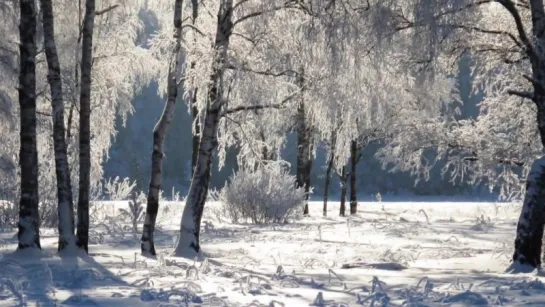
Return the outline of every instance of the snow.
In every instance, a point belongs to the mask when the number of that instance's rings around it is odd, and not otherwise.
[[[57,229],[41,229],[43,251],[41,257],[16,252],[16,231],[0,233],[0,306],[12,306],[25,302],[30,306],[156,306],[289,306],[387,306],[471,306],[500,304],[514,306],[545,304],[545,277],[539,272],[508,274],[520,205],[503,203],[464,203],[432,202],[360,203],[358,215],[347,218],[337,217],[339,203],[330,202],[327,218],[321,216],[321,202],[310,202],[311,216],[296,220],[286,225],[235,225],[227,223],[219,212],[220,203],[208,203],[203,221],[202,248],[204,257],[198,260],[172,257],[183,207],[182,203],[162,203],[155,240],[158,254],[155,259],[139,255],[140,244],[133,237],[129,221],[123,225],[114,217],[119,208],[127,208],[127,202],[106,202],[101,204],[94,224],[91,228],[90,256],[56,257]]]

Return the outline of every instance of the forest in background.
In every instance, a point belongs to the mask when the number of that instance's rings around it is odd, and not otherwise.
[[[408,172],[400,171],[390,171],[392,166],[384,168],[374,156],[381,144],[372,144],[364,150],[364,156],[358,166],[358,197],[363,200],[374,200],[379,192],[385,200],[403,196],[447,197],[452,200],[461,199],[477,199],[498,200],[499,195],[498,191],[491,191],[485,183],[473,185],[463,182],[452,182],[440,172],[444,162],[440,163],[432,171],[429,180],[415,182],[415,177]],[[130,178],[135,181],[137,190],[145,190],[148,184],[151,165],[148,156],[152,149],[149,139],[164,104],[164,99],[158,96],[156,84],[152,84],[147,88],[143,89],[142,93],[134,98],[133,103],[135,111],[124,124],[120,118],[115,122],[118,133],[109,151],[109,157],[104,166],[104,178]],[[182,98],[177,98],[181,100],[176,104],[176,119],[168,133],[164,150],[166,155],[164,160],[163,185],[166,198],[171,197],[172,189],[184,195],[189,188],[191,177],[191,116]],[[482,101],[484,93],[480,92],[473,92],[473,82],[471,62],[468,56],[463,56],[458,64],[457,84],[460,95],[459,107],[461,111],[457,118],[462,119],[476,118],[479,113],[478,103]],[[321,199],[323,195],[327,160],[327,150],[322,146],[317,149],[315,166],[312,170],[313,199]],[[214,165],[211,186],[216,189],[221,189],[227,180],[237,169],[236,147],[229,151],[224,167],[220,171],[217,161]],[[295,134],[291,134],[281,156],[291,164],[290,172],[295,174],[297,138]],[[333,176],[330,189],[333,197],[339,197],[340,189],[338,177]],[[427,154],[433,156],[435,152],[431,151]]]

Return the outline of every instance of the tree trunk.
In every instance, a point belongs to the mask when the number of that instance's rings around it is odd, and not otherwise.
[[[73,116],[75,105],[73,102],[70,107],[67,121],[66,136],[66,138],[65,139],[67,144],[69,143],[72,135],[71,132],[72,124],[73,120]]]
[[[545,155],[533,161],[533,163],[526,182],[526,190],[523,205],[517,226],[512,268],[515,271],[525,271],[529,268],[533,269],[541,267],[541,258],[542,242],[545,220]],[[545,90],[537,86],[534,90],[534,101],[537,106],[537,115],[536,120],[542,145],[545,149]],[[534,72],[534,77],[538,80],[545,80],[545,75],[542,79],[539,74]],[[524,268],[521,265],[530,267]]]
[[[213,153],[218,144],[217,135],[217,131],[219,119],[219,109],[210,109],[205,116],[205,120],[198,152],[197,164],[195,168],[189,193],[183,213],[179,240],[175,252],[175,256],[186,256],[201,252],[199,240],[200,227],[203,211],[207,196],[211,174],[211,168]]]
[[[357,204],[358,206],[357,200],[356,177],[356,167],[358,162],[358,158],[357,156],[358,152],[357,143],[356,141],[352,141],[351,144],[351,160],[350,183],[350,214],[352,215],[357,213]]]
[[[82,37],[81,79],[80,86],[80,112],[79,167],[79,186],[77,216],[77,245],[88,253],[89,219],[89,204],[90,182],[91,157],[90,152],[90,134],[91,92],[91,81],[93,41],[93,36],[95,12],[95,0],[86,0],[86,9],[83,22]]]
[[[191,98],[190,105],[192,118],[192,122],[195,126],[195,132],[192,136],[192,155],[191,174],[193,177],[193,173],[196,166],[198,156],[198,152],[200,140],[200,126],[197,120],[198,116],[198,109],[196,105],[197,96],[198,88],[195,88],[192,93]],[[192,25],[195,26],[196,20],[198,17],[198,7],[199,5],[198,0],[191,0],[192,6]],[[192,69],[196,64],[195,62],[190,63]],[[196,44],[196,37],[193,42]]]
[[[521,264],[533,269],[541,267],[541,254],[545,217],[545,155],[534,161],[530,172],[527,179],[525,196],[521,213],[518,222],[512,268],[515,270],[526,270],[520,266]],[[545,149],[545,63],[543,63],[543,48],[545,44],[545,25],[543,21],[545,18],[545,12],[542,0],[533,0],[529,2],[532,18],[532,41],[534,48],[526,50],[528,53],[532,67],[532,77],[535,81],[533,84],[534,87],[533,100],[537,108],[537,114],[536,121],[542,145]]]
[[[341,216],[345,216],[345,206],[347,190],[347,182],[346,182],[348,177],[346,174],[346,166],[343,166],[342,171],[341,169],[340,183],[341,187],[340,206],[340,210],[339,215]]]
[[[192,121],[195,125],[195,132],[192,136],[192,158],[191,171],[191,175],[193,175],[197,162],[198,156],[198,152],[200,140],[200,126],[198,122],[197,123],[198,117],[198,110],[196,106],[194,105],[196,101],[196,98],[198,89],[195,89],[193,92],[191,104],[191,109]]]
[[[327,216],[327,204],[328,200],[329,188],[331,176],[331,172],[333,165],[334,158],[333,153],[332,155],[329,159],[327,168],[326,173],[325,183],[324,190],[324,194],[323,213],[323,217]]]
[[[171,59],[168,78],[168,97],[162,114],[153,131],[153,147],[151,173],[143,231],[141,239],[141,251],[143,255],[148,255],[155,256],[156,254],[154,243],[154,233],[159,206],[159,193],[161,189],[162,181],[162,174],[163,146],[167,131],[174,117],[175,111],[175,105],[178,93],[176,73],[179,62],[179,51],[181,47],[182,23],[182,10],[183,0],[176,0],[175,4],[174,19],[176,46]]]
[[[19,210],[18,235],[18,249],[35,248],[41,249],[39,231],[39,220],[38,167],[36,125],[36,55],[37,51],[36,42],[36,8],[34,0],[20,0],[20,23],[19,27],[20,43],[19,47],[20,55],[19,88],[18,86],[20,110],[20,147],[19,162],[21,170],[21,194]]]
[[[520,264],[523,265],[528,265],[535,269],[541,266],[541,254],[542,242],[545,220],[545,204],[543,200],[545,199],[545,155],[534,161],[530,172],[527,179],[524,201],[517,227],[517,234],[515,242],[515,249],[513,257],[514,269],[519,270],[516,266]]]
[[[308,202],[310,195],[311,180],[310,176],[312,167],[312,148],[311,133],[308,121],[307,121],[305,109],[305,104],[303,96],[304,78],[304,70],[300,69],[297,83],[301,90],[301,100],[299,103],[297,111],[297,134],[298,138],[297,157],[297,172],[296,177],[297,187],[299,188],[303,187],[305,191],[305,199],[303,213],[308,216],[309,213]]]
[[[193,256],[201,251],[199,239],[201,221],[210,181],[213,152],[218,144],[217,135],[218,125],[220,118],[220,112],[222,108],[222,84],[220,83],[223,78],[226,57],[233,26],[232,20],[233,8],[233,0],[225,0],[221,2],[218,14],[218,22],[215,41],[215,49],[216,57],[213,71],[210,77],[210,87],[208,91],[206,114],[204,116],[203,130],[201,131],[201,135],[197,159],[189,192],[184,209],[180,229],[180,234],[175,253],[176,256]]]
[[[312,155],[313,149],[313,140],[311,135],[309,131],[308,136],[309,134],[309,147],[308,152],[309,156],[308,157],[305,175],[305,189],[306,197],[305,195],[306,201],[306,214],[309,214],[308,201],[310,200],[311,186],[311,172],[313,159]]]
[[[44,43],[46,58],[48,65],[48,79],[51,91],[53,130],[57,187],[58,209],[58,217],[59,221],[58,226],[59,236],[58,249],[59,253],[65,249],[74,249],[75,247],[73,198],[67,154],[67,146],[65,138],[64,113],[64,106],[60,66],[56,46],[54,35],[54,18],[51,0],[41,0],[42,21],[44,32]]]
[[[263,162],[266,163],[267,160],[269,160],[269,154],[268,149],[266,143],[266,138],[263,130],[260,127],[259,137],[263,145],[262,144],[262,148],[261,153]]]
[[[76,106],[74,100],[71,104],[67,121],[67,125],[66,140],[67,144],[70,144],[70,140],[72,135],[71,130],[72,132],[72,126],[74,110]],[[78,32],[78,38],[77,43],[75,47],[75,58],[78,58],[79,46],[81,42],[82,34],[81,28],[82,24],[81,19],[82,12],[81,1],[83,0],[78,0],[78,28],[80,29]],[[74,79],[75,84],[74,87],[74,91],[76,94],[79,90],[79,62],[75,60],[74,73]]]
[[[323,216],[327,216],[327,205],[329,192],[329,188],[331,179],[331,172],[333,168],[335,155],[336,139],[336,133],[334,132],[331,138],[330,151],[330,155],[326,172],[324,191]]]

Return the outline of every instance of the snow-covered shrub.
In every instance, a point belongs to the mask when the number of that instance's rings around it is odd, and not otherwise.
[[[110,200],[127,200],[136,186],[136,181],[131,182],[129,178],[124,178],[122,181],[118,176],[113,179],[108,179],[104,184],[104,188],[109,197]]]
[[[20,186],[17,178],[13,178],[10,174],[3,172],[2,158],[0,154],[0,231],[10,230],[17,226],[18,218],[18,210],[20,191]]]
[[[297,208],[302,206],[305,194],[303,188],[296,188],[296,179],[279,165],[271,165],[253,171],[241,170],[230,177],[229,181],[222,190],[220,198],[227,216],[233,223],[250,221],[255,224],[270,223],[282,223],[287,222],[287,219],[297,212]]]
[[[207,195],[207,202],[215,202],[219,200],[220,200],[221,196],[221,192],[214,188],[210,188]]]
[[[146,195],[142,192],[138,193],[134,192],[131,195],[131,199],[128,203],[128,209],[122,208],[119,209],[120,217],[130,221],[132,226],[133,235],[136,239],[138,232],[138,222],[144,218],[145,212],[145,207],[144,205],[146,201]]]
[[[0,200],[0,231],[4,231],[8,230],[10,231],[16,227],[18,220],[18,205],[12,202]]]

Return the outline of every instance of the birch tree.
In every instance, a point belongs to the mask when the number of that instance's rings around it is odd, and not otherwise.
[[[305,101],[305,72],[304,68],[299,68],[296,83],[302,90],[297,107],[296,123],[297,129],[297,153],[296,180],[298,188],[304,188],[306,194],[304,203],[303,214],[307,215],[309,214],[308,201],[310,196],[311,184],[311,175],[313,156],[313,130],[312,123],[310,120],[307,108],[308,102]]]
[[[177,75],[179,63],[182,35],[182,18],[183,0],[175,0],[173,22],[175,31],[173,35],[175,43],[169,61],[167,100],[162,114],[153,131],[153,146],[151,176],[144,225],[141,241],[141,250],[143,255],[156,255],[154,243],[154,232],[159,205],[159,193],[161,188],[162,178],[162,160],[164,155],[163,150],[163,145],[168,128],[173,119],[174,115],[179,83]]]
[[[248,51],[247,46],[253,46],[252,35],[245,36],[253,30],[259,31],[251,21],[256,20],[269,21],[269,17],[295,3],[291,1],[268,3],[254,3],[250,1],[242,1],[238,3],[228,0],[216,2],[201,2],[202,11],[218,11],[216,22],[211,22],[200,14],[195,27],[200,31],[192,31],[198,38],[195,48],[188,50],[186,61],[191,63],[193,57],[198,57],[194,67],[190,66],[185,75],[186,91],[191,92],[194,88],[199,88],[196,98],[196,102],[201,120],[200,131],[200,142],[197,160],[188,197],[182,218],[180,235],[175,254],[179,256],[200,252],[199,236],[201,220],[210,179],[210,173],[212,158],[220,140],[224,138],[220,129],[232,114],[265,108],[271,108],[295,97],[298,91],[296,90],[279,99],[277,94],[269,101],[238,101],[234,88],[238,85],[236,81],[240,75],[241,69],[229,69],[235,63],[238,68],[243,62]],[[211,41],[213,48],[209,48]],[[259,72],[253,75],[260,76]],[[280,95],[286,93],[282,91]],[[232,44],[233,39],[236,43]]]
[[[392,38],[388,34],[392,26],[386,13],[400,3],[396,2],[332,1],[328,5],[316,3],[305,7],[305,11],[313,17],[313,41],[312,52],[307,57],[314,64],[306,70],[313,74],[323,76],[309,92],[309,101],[315,102],[310,113],[321,142],[330,143],[335,136],[335,146],[327,146],[330,166],[335,168],[341,184],[341,202],[340,215],[345,215],[345,201],[347,189],[350,183],[350,212],[354,215],[357,211],[356,177],[368,174],[355,174],[356,166],[361,157],[362,150],[369,144],[380,140],[389,141],[391,135],[395,133],[395,127],[406,118],[411,118],[416,121],[437,115],[442,101],[449,98],[453,82],[440,73],[435,80],[428,80],[418,76],[417,67],[411,66],[409,57],[404,55],[410,44],[409,36]]]
[[[336,128],[332,133],[330,140],[327,146],[328,146],[329,150],[328,149],[327,167],[325,177],[324,193],[323,200],[323,217],[327,216],[329,194],[329,190],[331,179],[331,175],[333,168],[334,164],[335,156],[334,148],[336,147],[336,135],[337,133]]]
[[[155,76],[155,62],[139,44],[142,36],[143,25],[138,16],[139,12],[146,9],[143,1],[116,1],[102,0],[97,2],[97,10],[95,15],[93,52],[90,96],[92,115],[90,119],[90,164],[90,192],[97,191],[102,177],[102,163],[107,157],[107,152],[116,133],[115,121],[117,114],[123,118],[132,112],[131,98]],[[81,1],[57,1],[52,4],[52,12],[55,22],[54,33],[59,65],[63,98],[68,107],[63,111],[66,122],[65,141],[67,145],[68,162],[71,180],[78,180],[79,170],[78,162],[79,150],[79,111],[81,72],[82,23],[84,6]],[[11,120],[2,121],[3,127],[0,136],[3,142],[15,145],[1,148],[2,172],[11,177],[5,177],[10,184],[9,190],[17,191],[20,183],[16,169],[11,166],[18,163],[18,159],[13,149],[20,145],[18,137],[20,126],[13,123],[11,119],[19,117],[19,108],[14,107],[13,102],[18,98],[15,92],[18,70],[19,53],[16,47],[18,43],[19,1],[8,1],[0,3],[0,22],[3,32],[3,39],[0,43],[0,90],[2,114],[10,114]],[[58,188],[56,179],[55,154],[58,142],[50,136],[58,129],[62,120],[57,121],[59,113],[49,111],[52,106],[61,106],[55,103],[57,97],[46,76],[51,75],[48,54],[51,40],[44,38],[44,49],[41,39],[37,39],[38,50],[46,50],[46,53],[38,53],[36,63],[36,117],[37,150],[39,169],[39,191],[41,207],[56,206],[58,202]],[[72,192],[79,193],[78,189],[75,185]],[[44,26],[44,36],[48,32]],[[46,210],[41,210],[40,214],[44,214]]]
[[[18,88],[20,112],[20,147],[19,162],[21,170],[21,194],[19,208],[18,237],[19,241],[18,249],[36,248],[40,250],[39,222],[38,205],[39,201],[38,188],[38,161],[36,131],[36,57],[37,50],[36,35],[36,5],[34,0],[19,0],[20,19],[19,32],[20,41],[19,46],[20,63],[19,72],[19,84]]]
[[[58,207],[58,223],[59,237],[58,250],[71,249],[75,249],[74,224],[74,213],[72,189],[68,162],[67,147],[65,136],[64,105],[61,75],[61,69],[59,61],[55,39],[53,7],[51,0],[40,0],[44,33],[44,44],[48,68],[48,77],[51,93],[52,114],[53,126],[53,137],[55,153],[55,161]]]
[[[543,207],[541,197],[543,193],[542,160],[545,131],[544,61],[543,50],[544,2],[539,0],[533,1],[492,0],[488,1],[462,1],[453,6],[425,1],[416,3],[417,10],[410,13],[401,10],[392,13],[396,19],[398,32],[408,32],[425,39],[430,43],[420,47],[429,49],[426,53],[421,52],[420,60],[430,66],[437,65],[444,66],[455,59],[463,52],[470,51],[477,64],[476,74],[487,89],[485,99],[481,106],[481,113],[475,120],[453,121],[447,116],[408,125],[381,154],[385,160],[397,163],[399,168],[425,176],[435,161],[426,164],[421,161],[424,148],[435,148],[438,152],[438,159],[444,158],[448,161],[442,171],[453,180],[487,181],[492,188],[499,187],[503,197],[524,196],[523,208],[519,219],[512,269],[516,270],[541,267],[541,240],[543,233]],[[520,189],[525,180],[526,188]]]
[[[79,151],[79,179],[77,231],[77,242],[78,246],[88,252],[89,221],[89,191],[90,187],[91,155],[90,141],[91,133],[90,128],[91,104],[91,80],[93,52],[93,37],[95,14],[95,0],[86,0],[85,7],[85,16],[83,20],[82,37],[82,45],[80,94]]]
[[[192,175],[197,162],[199,143],[200,143],[200,124],[199,111],[196,105],[196,97],[198,93],[199,88],[194,88],[188,96],[191,113],[193,121],[192,142],[192,152],[191,171]],[[192,13],[191,16],[191,24],[194,28],[197,21],[199,10],[199,0],[191,0]],[[190,63],[191,67],[195,67],[195,60],[192,61],[194,62]],[[196,37],[194,34],[193,38],[193,42],[195,45]]]
[[[521,9],[518,9],[513,1],[498,1],[512,16],[518,33],[518,41],[522,43],[522,48],[529,60],[531,76],[524,75],[529,82],[532,93],[522,92],[515,89],[508,90],[508,94],[519,96],[534,103],[537,110],[536,118],[541,144],[541,153],[545,144],[545,56],[544,52],[545,42],[545,13],[543,1],[535,0],[527,2],[530,10],[531,28],[530,35],[527,34],[521,17]],[[515,242],[515,249],[513,257],[514,264],[516,269],[517,264],[527,265],[538,268],[541,264],[541,248],[545,218],[543,214],[545,207],[542,200],[545,193],[545,177],[543,176],[545,169],[542,157],[534,161],[528,178],[522,211],[517,227],[517,236]]]
[[[231,1],[222,1],[215,6],[211,3],[202,2],[202,10],[218,11],[216,29],[207,26],[205,17],[197,22],[199,40],[197,48],[188,51],[188,62],[197,53],[200,60],[186,72],[190,77],[185,77],[187,92],[198,86],[197,105],[203,117],[199,155],[182,220],[180,237],[176,250],[177,255],[199,252],[199,229],[209,180],[211,157],[216,146],[220,144],[220,158],[224,151],[226,140],[244,141],[241,145],[242,153],[258,161],[263,148],[269,149],[269,144],[263,145],[263,140],[275,140],[274,132],[261,137],[262,129],[246,129],[256,125],[252,120],[281,119],[285,110],[290,110],[296,119],[297,99],[314,102],[305,107],[305,118],[312,122],[313,130],[327,138],[332,124],[327,119],[337,112],[338,99],[350,107],[343,109],[342,120],[344,127],[337,140],[338,146],[349,150],[339,150],[337,166],[341,169],[349,158],[350,142],[358,137],[356,126],[357,118],[367,128],[371,128],[373,120],[379,121],[393,110],[409,109],[401,115],[418,114],[427,116],[423,109],[433,104],[440,105],[438,97],[422,97],[418,91],[432,84],[418,81],[410,74],[403,74],[402,82],[391,83],[405,66],[399,65],[404,58],[393,52],[383,53],[389,46],[379,52],[362,54],[360,48],[370,41],[361,33],[373,20],[369,14],[369,4],[351,7],[347,18],[345,9],[340,6],[336,8],[334,21],[328,19],[332,12],[318,13],[308,4],[298,2],[272,3],[265,4],[245,1],[235,4]],[[341,42],[341,38],[348,38],[342,48],[335,49],[336,42]],[[301,33],[302,23],[315,22]],[[274,41],[277,46],[263,50],[269,41]],[[212,52],[206,52],[210,41],[214,41]],[[350,70],[357,66],[355,74],[342,74]],[[281,147],[282,142],[275,142],[271,149]],[[343,30],[339,38],[333,35],[339,29]],[[380,82],[380,90],[374,90],[375,82]],[[406,45],[398,44],[395,50],[402,50]],[[426,102],[419,104],[413,95]],[[388,71],[382,73],[385,62]],[[203,75],[202,71],[210,71],[210,75]],[[324,10],[324,4],[316,6]],[[252,113],[258,109],[267,111]],[[391,100],[392,104],[382,105]],[[375,38],[370,32],[368,37]],[[445,82],[447,87],[452,84]]]
[[[138,13],[143,7],[144,3],[137,1],[123,1],[119,2],[101,1],[99,9],[89,0],[86,5],[82,26],[81,47],[81,62],[80,69],[81,79],[77,85],[80,105],[79,116],[79,150],[80,160],[79,175],[80,181],[78,207],[78,224],[77,229],[78,245],[87,251],[89,222],[88,215],[88,208],[91,188],[99,182],[102,172],[101,163],[107,155],[107,151],[111,144],[111,139],[115,134],[115,118],[116,112],[125,118],[132,111],[131,98],[156,75],[154,59],[139,45],[139,34],[142,29],[142,22],[138,17]],[[119,71],[115,74],[111,74],[114,67]]]
[[[217,130],[222,106],[223,90],[221,82],[224,75],[224,66],[227,59],[227,54],[231,36],[233,29],[233,0],[221,0],[219,4],[217,19],[218,21],[214,41],[214,49],[212,67],[209,76],[210,84],[207,90],[206,105],[203,116],[203,128],[201,131],[201,136],[198,155],[189,192],[184,209],[183,213],[179,240],[176,247],[175,254],[179,256],[186,254],[188,249],[198,253],[200,249],[199,239],[200,225],[209,185],[212,159],[213,152],[218,143],[217,138]]]

